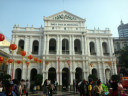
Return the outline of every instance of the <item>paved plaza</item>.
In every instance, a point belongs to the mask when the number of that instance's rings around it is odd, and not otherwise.
[[[69,91],[61,92],[63,91],[59,91],[55,94],[52,95],[55,96],[79,96],[79,93],[74,93],[73,91]],[[43,94],[43,92],[42,91],[38,91],[35,93],[29,93],[29,95],[27,96],[42,96]],[[27,95],[22,95],[25,96]]]

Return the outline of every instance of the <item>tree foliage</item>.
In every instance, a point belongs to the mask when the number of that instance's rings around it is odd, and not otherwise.
[[[94,80],[92,81],[97,81],[97,76],[94,74],[90,74],[88,77],[88,81],[90,77],[92,79]]]
[[[42,84],[43,76],[41,74],[37,74],[35,77],[35,81],[36,85],[41,85]]]
[[[119,51],[119,56],[120,54],[119,58],[119,62],[121,66],[122,65],[127,68],[128,68],[128,46],[126,47],[125,47]]]

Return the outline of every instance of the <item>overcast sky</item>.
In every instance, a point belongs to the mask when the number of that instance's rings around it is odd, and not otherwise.
[[[86,18],[86,24],[85,26],[89,29],[94,29],[94,26],[97,30],[98,28],[98,27],[103,30],[107,27],[108,28],[110,28],[111,32],[113,35],[113,37],[118,37],[118,33],[117,28],[119,26],[121,19],[122,19],[124,23],[128,23],[128,0],[0,0],[0,32],[4,33],[5,36],[11,39],[12,31],[14,24],[19,24],[20,27],[26,27],[27,25],[27,23],[30,27],[33,25],[35,26],[33,27],[39,28],[42,24],[44,27],[43,16],[45,16],[46,17],[57,13],[62,11],[65,10],[69,12],[82,18]]]

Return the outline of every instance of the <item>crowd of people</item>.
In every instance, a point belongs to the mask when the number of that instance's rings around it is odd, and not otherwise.
[[[123,87],[121,83],[116,80],[105,80],[107,81],[106,84],[103,84],[100,79],[99,79],[95,81],[92,81],[94,80],[90,78],[87,82],[84,78],[84,80],[78,82],[77,80],[73,80],[73,88],[74,92],[78,92],[79,90],[80,96],[127,96],[122,94]],[[3,88],[2,90],[0,89],[0,96],[20,96],[24,95],[28,96],[28,92],[30,87],[30,84],[28,80],[26,80],[26,81],[22,79],[19,83],[18,80],[14,79],[15,80],[8,80],[4,81],[0,80],[0,88]],[[58,84],[56,80],[55,81],[51,81],[46,79],[42,85],[42,88],[43,96],[52,96],[53,92],[57,92],[57,88]],[[35,89],[34,88],[33,86],[33,89],[34,90],[37,90]]]
[[[116,80],[115,79],[111,80],[107,81],[109,80],[106,80],[106,84],[103,84],[99,78],[99,80],[97,79],[96,81],[92,81],[94,80],[90,78],[89,81],[83,80],[79,82],[76,81],[78,80],[73,80],[73,88],[74,92],[78,92],[76,91],[78,90],[80,94],[80,96],[128,96],[128,95],[123,95],[123,87],[121,83],[122,82],[119,82]]]
[[[28,80],[26,80],[26,81],[22,79],[20,82],[18,80],[14,79],[15,80],[3,80],[5,81],[0,80],[0,96],[20,96],[24,95],[28,96],[28,93],[30,84]]]

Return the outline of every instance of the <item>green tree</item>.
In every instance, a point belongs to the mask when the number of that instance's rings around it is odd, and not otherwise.
[[[119,54],[118,60],[119,58],[119,67],[122,67],[124,69],[123,73],[124,75],[128,75],[128,72],[126,70],[128,67],[128,46],[125,47],[119,51],[118,55]]]
[[[119,75],[113,75],[112,74],[111,79],[114,80],[120,81],[120,79]]]
[[[97,77],[95,74],[90,74],[88,77],[88,81],[90,77],[92,79],[95,81],[97,81],[98,78]]]
[[[7,74],[5,74],[3,78],[5,80],[11,79],[11,75]]]
[[[35,84],[37,85],[41,85],[42,84],[43,76],[41,74],[37,74],[35,77]]]

